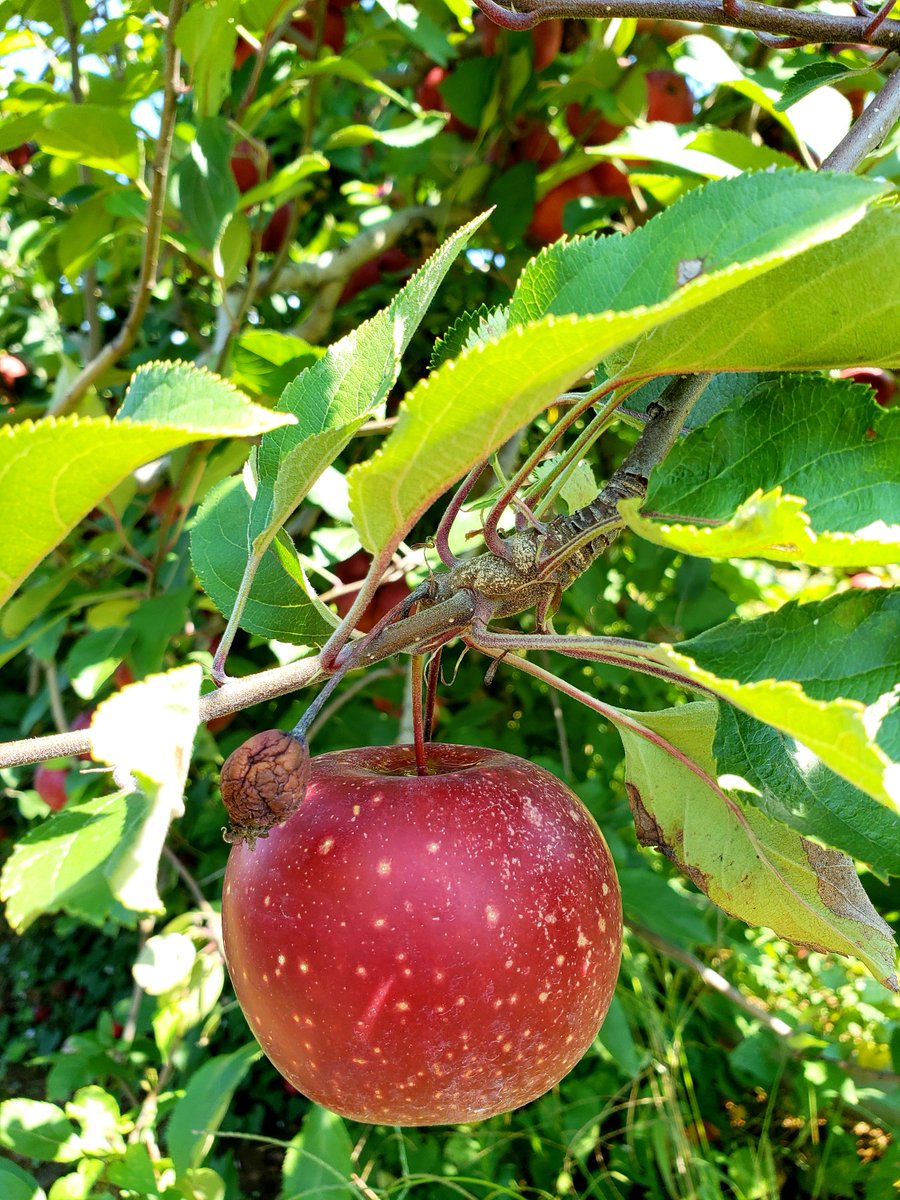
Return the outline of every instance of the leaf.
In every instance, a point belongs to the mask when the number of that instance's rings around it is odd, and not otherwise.
[[[850,74],[854,74],[854,70],[841,62],[833,61],[819,61],[803,67],[792,74],[788,80],[780,99],[776,101],[774,107],[777,112],[784,112],[801,99],[824,85],[830,84]]]
[[[132,969],[132,973],[137,984],[147,995],[162,995],[182,983],[191,972],[196,958],[196,950],[192,939],[184,933],[172,931],[150,937],[140,949]]]
[[[321,646],[329,637],[337,622],[335,615],[317,600],[302,574],[292,546],[279,555],[279,542],[278,538],[265,552],[252,584],[240,626],[248,632],[300,645]],[[193,566],[203,588],[223,614],[228,614],[234,609],[249,553],[247,533],[250,516],[251,501],[241,477],[231,477],[213,489],[199,510],[192,529],[190,547]],[[292,558],[296,566],[293,574],[286,569]]]
[[[308,180],[312,175],[328,170],[330,164],[327,158],[318,153],[309,153],[301,155],[276,171],[267,179],[241,194],[240,201],[241,208],[248,208],[270,199],[278,203],[282,203],[308,190]],[[263,334],[269,333],[273,336],[283,336],[274,331],[257,330],[252,332]],[[298,338],[290,338],[294,343],[300,342]]]
[[[336,343],[286,389],[279,402],[279,411],[297,414],[290,436],[276,436],[274,431],[263,437],[256,458],[258,480],[250,516],[251,549],[244,571],[244,587],[252,579],[258,563],[283,523],[307,494],[323,470],[332,463],[373,409],[384,400],[399,375],[401,358],[445,274],[472,234],[490,214],[484,213],[453,234],[402,289],[387,308]],[[212,564],[220,575],[227,572]]]
[[[0,527],[9,532],[0,543],[0,605],[43,557],[106,495],[138,466],[184,445],[221,436],[251,436],[294,421],[289,413],[275,413],[252,403],[221,379],[182,363],[146,365],[137,371],[116,420],[70,416],[0,427]]]
[[[184,781],[199,713],[200,666],[190,665],[128,687],[96,708],[91,728],[93,758],[113,763],[123,785],[134,789],[98,798],[54,814],[21,840],[5,864],[0,881],[0,896],[6,903],[7,920],[20,933],[41,914],[62,910],[99,925],[109,916],[125,924],[133,912],[162,912],[162,906],[156,888],[159,858],[171,818],[180,811]]]
[[[293,1139],[285,1155],[282,1172],[281,1200],[316,1200],[320,1197],[328,1197],[332,1200],[355,1200],[359,1193],[351,1181],[355,1173],[352,1154],[353,1145],[345,1124],[341,1117],[317,1105],[312,1105],[304,1119],[302,1129]]]
[[[73,1162],[81,1156],[81,1142],[74,1127],[67,1119],[63,1111],[54,1104],[25,1098],[17,1098],[0,1102],[0,1145],[20,1156],[40,1162]]]
[[[168,1147],[177,1175],[182,1178],[189,1169],[199,1166],[209,1152],[217,1130],[228,1110],[234,1091],[241,1082],[252,1063],[262,1056],[262,1052],[257,1044],[253,1042],[230,1054],[209,1059],[193,1074],[182,1097],[175,1106],[168,1128]]]
[[[0,1192],[6,1200],[46,1200],[46,1194],[34,1178],[13,1162],[0,1160]]]
[[[223,225],[238,203],[239,193],[230,165],[233,137],[225,119],[210,116],[200,121],[186,155],[174,173],[178,183],[180,207],[189,228],[204,249],[212,250],[221,235]]]
[[[59,105],[44,115],[42,126],[35,135],[41,149],[60,157],[74,160],[85,166],[122,174],[134,180],[141,178],[143,157],[137,131],[128,118],[114,108],[88,103],[76,104],[72,102]]]
[[[708,322],[706,301],[717,296],[716,312],[728,290],[795,254],[803,256],[812,243],[834,237],[862,215],[866,201],[878,193],[855,188],[858,180],[783,173],[720,181],[691,194],[627,238],[582,239],[545,250],[524,271],[509,309],[510,328],[489,343],[477,344],[418,384],[402,403],[397,424],[377,455],[348,474],[354,523],[366,548],[373,552],[398,542],[430,504],[469,469],[485,458],[598,361],[653,329],[645,345],[655,348],[663,323],[702,304],[704,309],[692,319],[700,326]],[[708,256],[702,274],[680,285],[679,271],[700,252]],[[667,364],[656,354],[651,372],[666,372]],[[574,314],[557,320],[544,316],[548,311]],[[621,306],[624,311],[596,312],[607,305]]]
[[[395,148],[407,148],[420,145],[434,138],[443,128],[447,120],[446,114],[430,113],[422,118],[416,118],[401,126],[380,130],[368,125],[354,124],[343,127],[328,138],[327,149],[339,149],[376,143]]]
[[[887,367],[900,366],[900,211],[876,208],[837,240],[811,248],[806,254],[746,283],[741,289],[721,298],[701,314],[678,317],[637,348],[627,367],[629,376],[661,372],[772,370],[808,371],[875,363]]]
[[[155,886],[160,857],[171,820],[183,814],[183,792],[195,733],[199,720],[199,697],[203,669],[193,663],[127,687],[97,707],[91,725],[92,758],[112,765],[117,780],[133,780],[150,806],[136,838],[121,847],[105,870],[114,895],[125,907],[137,911],[164,911]]]
[[[895,812],[900,806],[900,711],[897,707],[897,680],[900,675],[900,590],[849,591],[820,602],[790,602],[777,611],[750,621],[729,621],[679,645],[658,647],[659,661],[666,662],[756,718],[799,741],[832,770]]]
[[[752,556],[817,565],[887,565],[900,561],[900,412],[882,410],[872,400],[871,389],[835,380],[815,378],[784,378],[761,384],[674,448],[652,474],[646,501],[625,502],[620,510],[632,529],[647,539],[690,554],[723,558]]]
[[[190,69],[196,108],[199,116],[206,117],[216,114],[230,89],[232,65],[237,38],[235,21],[240,9],[239,0],[218,0],[214,6],[198,6],[191,8],[182,15],[175,32],[175,43],[182,52]]]
[[[877,199],[881,186],[852,177],[785,170],[742,175],[733,179],[719,180],[692,191],[633,233],[596,239],[586,238],[550,246],[528,264],[520,277],[509,310],[510,323],[534,321],[548,314],[586,314],[662,303],[674,293],[691,298],[685,309],[723,294],[820,243],[831,243],[860,221],[868,204]]]
[[[626,750],[626,783],[639,841],[668,855],[720,908],[751,925],[765,925],[792,942],[859,958],[880,981],[895,989],[893,933],[872,906],[848,858],[836,851],[826,850],[719,788],[712,749],[718,708],[714,702],[701,701],[651,714],[624,713],[683,754],[681,758],[622,723],[618,727]]]
[[[728,704],[720,705],[714,748],[720,774],[742,778],[748,786],[742,797],[772,818],[870,865],[883,874],[900,875],[900,818],[849,782],[837,775],[801,743]]]

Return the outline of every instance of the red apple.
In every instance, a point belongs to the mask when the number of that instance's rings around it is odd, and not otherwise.
[[[33,142],[26,142],[16,147],[0,152],[0,159],[7,163],[13,170],[19,171],[26,166],[37,151],[37,145]]]
[[[239,70],[247,60],[253,56],[256,52],[255,48],[243,37],[239,36],[236,43],[233,59],[233,70]]]
[[[408,594],[409,589],[404,579],[398,579],[381,585],[357,624],[356,628],[362,632],[368,632],[385,615]],[[334,567],[334,572],[343,584],[352,583],[364,579],[371,563],[371,556],[363,550],[359,550],[348,559]],[[336,596],[334,603],[340,616],[345,617],[356,597],[356,591]]]
[[[18,356],[5,352],[0,352],[0,386],[10,392],[15,391],[22,381],[28,377],[29,370],[25,363]]]
[[[66,782],[68,771],[61,768],[53,768],[41,763],[35,772],[33,786],[43,800],[51,810],[58,811],[64,808],[67,802]]]
[[[591,145],[606,144],[615,139],[624,127],[611,123],[597,109],[587,109],[577,102],[568,105],[565,112],[566,125],[571,133],[583,143]]]
[[[263,232],[259,248],[265,253],[278,253],[284,243],[287,236],[291,217],[291,207],[288,202],[276,209],[266,226]]]
[[[230,167],[236,183],[241,194],[248,192],[259,184],[261,178],[260,169],[261,156],[248,141],[242,140],[236,144],[230,162]],[[270,173],[270,164],[266,160],[267,174]]]
[[[667,70],[654,70],[647,73],[646,80],[648,103],[646,117],[648,121],[661,121],[676,124],[690,123],[694,116],[694,99],[685,79],[675,71]]]
[[[524,123],[521,131],[511,146],[511,157],[513,161],[533,161],[539,169],[543,169],[561,160],[563,156],[559,143],[546,125],[538,120],[529,120]]]
[[[329,47],[336,55],[343,48],[346,36],[346,21],[338,6],[327,8],[324,16],[322,28],[322,45]],[[311,15],[291,21],[291,27],[310,43],[315,43],[316,33],[316,21]]]
[[[565,181],[549,191],[537,202],[527,233],[532,240],[541,244],[548,244],[556,241],[564,235],[563,219],[565,207],[570,201],[582,196],[596,195],[600,194],[598,186],[589,171]]]
[[[551,19],[535,26],[531,31],[531,35],[533,46],[533,66],[535,71],[540,71],[549,66],[561,49],[563,40],[564,22],[560,19]]]
[[[889,586],[883,579],[869,571],[861,571],[851,576],[849,580],[850,586],[855,589],[865,590],[885,588]]]
[[[480,36],[482,52],[485,56],[493,56],[497,51],[497,41],[501,28],[479,11],[475,14],[473,23]]]
[[[532,763],[493,749],[429,744],[427,776],[417,776],[412,746],[373,747],[328,754],[314,758],[307,796],[297,812],[254,846],[234,845],[226,869],[222,908],[226,957],[238,1000],[253,1031],[276,1068],[305,1095],[354,1121],[423,1125],[474,1121],[518,1107],[545,1093],[577,1063],[595,1038],[613,996],[621,949],[621,904],[615,869],[604,839],[579,799],[555,777]]]
[[[897,384],[893,374],[880,368],[872,367],[854,367],[843,369],[837,372],[838,377],[852,380],[857,383],[868,385],[874,391],[876,402],[883,407],[887,407],[897,391]]]
[[[599,195],[616,196],[631,199],[632,192],[627,176],[612,163],[604,160],[590,169],[591,180],[596,184]]]

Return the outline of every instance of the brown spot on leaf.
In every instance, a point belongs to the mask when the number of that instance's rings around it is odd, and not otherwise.
[[[708,895],[708,879],[705,873],[686,861],[666,838],[659,824],[645,806],[639,790],[633,783],[626,782],[625,786],[634,819],[636,832],[639,843],[662,852],[704,893]]]

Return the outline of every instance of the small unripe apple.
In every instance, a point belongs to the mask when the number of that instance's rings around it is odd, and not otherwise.
[[[486,748],[428,744],[428,775],[418,776],[412,746],[374,747],[315,757],[305,798],[294,813],[254,845],[235,844],[226,867],[222,911],[227,963],[240,1005],[265,1052],[285,1078],[311,1099],[353,1120],[419,1126],[480,1120],[528,1103],[556,1084],[588,1050],[607,1012],[615,985],[621,950],[621,901],[614,865],[601,832],[577,797],[549,772],[524,759]]]

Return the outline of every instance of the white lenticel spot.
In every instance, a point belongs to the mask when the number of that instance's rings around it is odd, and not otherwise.
[[[286,963],[286,959],[284,954],[278,954],[278,964],[282,966]]]
[[[598,919],[598,927],[601,932],[605,933],[607,929],[607,924],[605,918],[601,915]]]
[[[309,964],[305,960],[301,960],[298,965],[301,973],[305,974],[309,972]]]
[[[271,895],[267,894],[263,900],[264,907],[269,907],[271,904]]]
[[[360,977],[366,977],[367,973],[367,969],[362,965],[358,965],[355,971],[356,975]]]
[[[426,849],[427,853],[432,854],[437,854],[440,848],[440,843],[433,841],[427,844]]]
[[[549,993],[545,991],[540,993],[538,997],[541,1003],[545,1003],[549,997]]]
[[[377,866],[378,875],[387,876],[391,873],[391,862],[388,860],[381,860]]]
[[[565,955],[561,954],[556,957],[556,965],[561,966],[565,963]]]
[[[495,925],[499,920],[499,913],[497,909],[491,905],[487,905],[485,908],[485,914],[487,921],[490,925]]]
[[[333,847],[334,843],[334,837],[325,837],[319,844],[317,849],[320,855],[327,855]]]
[[[459,996],[456,1001],[456,1006],[461,1007],[465,1005],[466,1001],[464,996]]]
[[[405,1012],[409,1010],[410,1006],[408,1002],[404,1001],[400,1001],[395,1004],[395,1010],[401,1012]]]
[[[579,948],[583,948],[583,947],[588,945],[588,939],[580,929],[579,932],[577,944]]]
[[[378,929],[383,929],[386,925],[386,918],[376,918],[373,923],[374,927]]]

